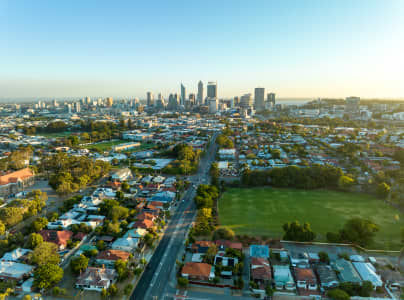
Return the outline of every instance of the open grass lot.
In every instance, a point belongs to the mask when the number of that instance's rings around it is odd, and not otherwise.
[[[112,147],[121,144],[130,142],[127,140],[114,140],[110,141],[99,142],[89,145],[84,146],[85,148],[92,149],[96,149],[102,151],[108,151],[112,149]]]
[[[42,136],[50,138],[58,138],[67,137],[74,134],[81,134],[79,133],[78,133],[66,131],[67,132],[51,133],[38,133],[35,135]]]
[[[326,241],[326,232],[331,231],[336,231],[341,228],[347,219],[356,216],[370,219],[380,226],[380,230],[377,234],[375,242],[370,248],[400,250],[400,227],[404,226],[403,217],[398,211],[382,201],[371,196],[363,194],[347,193],[325,190],[305,190],[266,188],[251,188],[247,189],[231,188],[224,193],[219,201],[219,216],[220,224],[228,226],[238,234],[245,234],[259,236],[265,235],[274,238],[283,236],[282,225],[287,222],[297,220],[301,222],[309,222],[317,235],[317,240]],[[394,217],[398,213],[401,221],[396,221]]]

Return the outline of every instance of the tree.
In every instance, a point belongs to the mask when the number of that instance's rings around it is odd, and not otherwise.
[[[274,291],[272,287],[270,286],[272,285],[269,285],[265,288],[266,294],[268,297],[272,297],[274,293]]]
[[[214,243],[213,245],[209,247],[203,258],[203,260],[205,263],[212,264],[214,263],[214,259],[218,251],[217,247]]]
[[[390,191],[390,187],[387,183],[383,182],[379,184],[378,185],[376,191],[377,196],[383,199],[386,199]]]
[[[334,288],[336,289],[329,290],[327,293],[327,297],[328,297],[335,300],[349,300],[350,298],[350,296],[344,291],[338,288]]]
[[[316,235],[311,229],[311,227],[309,223],[305,223],[302,225],[297,221],[293,221],[295,222],[289,222],[283,225],[283,229],[285,232],[283,239],[285,240],[298,241],[302,242],[307,241],[312,241],[315,239]]]
[[[27,294],[23,296],[25,297],[22,298],[22,300],[31,300],[32,299],[31,295]]]
[[[115,284],[111,284],[108,289],[107,292],[108,290],[108,295],[113,296],[117,295],[118,293],[118,289],[116,285]]]
[[[102,240],[98,240],[96,244],[97,249],[100,251],[101,251],[105,250],[106,246],[104,241]]]
[[[130,295],[133,289],[133,285],[131,284],[127,284],[124,289],[124,294],[128,296]]]
[[[121,206],[117,205],[119,206],[113,206],[111,210],[109,215],[113,222],[116,221],[123,219],[126,219],[129,215],[129,209],[125,207]]]
[[[46,227],[48,223],[48,219],[43,217],[39,217],[41,218],[37,218],[33,223],[33,228],[35,232],[39,232],[40,231]]]
[[[187,278],[181,277],[180,276],[177,280],[177,283],[180,288],[185,288],[187,287],[189,282]]]
[[[30,249],[34,249],[38,246],[43,243],[43,238],[40,234],[36,233],[31,233],[28,238],[28,239],[26,243],[26,247]]]
[[[57,252],[57,248],[56,244],[47,242],[43,242],[43,243],[39,245],[35,248],[31,254],[31,259],[30,257],[31,262],[39,266],[49,264],[55,264],[55,265],[59,264],[60,258],[59,254]]]
[[[216,240],[224,239],[225,240],[233,240],[235,236],[235,234],[233,230],[227,227],[220,227],[214,231],[213,235],[213,239]]]
[[[352,185],[353,185],[354,181],[351,177],[344,175],[339,178],[338,185],[339,188],[345,191],[349,190]]]
[[[80,274],[80,272],[86,269],[88,265],[89,260],[90,259],[83,255],[81,255],[72,259],[71,260],[70,265],[71,269],[76,275]]]
[[[329,264],[330,260],[329,256],[327,252],[322,251],[318,253],[320,261],[324,263]]]
[[[63,278],[64,273],[62,268],[55,264],[49,263],[45,263],[47,264],[41,265],[34,271],[34,286],[35,286],[39,289],[44,289],[46,290],[55,285]]]
[[[124,261],[120,259],[119,259],[115,261],[114,267],[118,275],[118,280],[122,280],[127,278],[128,274],[127,262]]]
[[[339,232],[340,237],[341,241],[346,242],[354,243],[358,244],[363,247],[368,245],[372,243],[375,233],[379,231],[379,226],[369,220],[356,217],[347,221],[347,222],[344,226]]]
[[[6,228],[4,223],[0,220],[0,235],[4,235],[5,231]]]

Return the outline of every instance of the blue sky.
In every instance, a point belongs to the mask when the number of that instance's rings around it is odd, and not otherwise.
[[[353,95],[364,97],[404,97],[404,0],[354,0],[236,1],[36,1],[0,0],[0,97],[125,96],[145,97],[146,91],[169,93],[179,92],[180,82],[184,82],[189,92],[195,92],[198,81],[217,80],[219,97],[228,97],[254,91],[254,87],[261,86],[281,97],[342,97]]]

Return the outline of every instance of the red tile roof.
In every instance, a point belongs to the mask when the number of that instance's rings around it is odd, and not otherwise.
[[[110,249],[112,250],[106,250],[101,252],[97,255],[96,259],[105,260],[116,260],[120,259],[124,261],[128,260],[130,253],[129,253],[125,251],[118,250],[114,250]]]
[[[182,269],[181,274],[186,274],[192,277],[207,277],[207,279],[210,275],[211,268],[212,268],[210,264],[205,263],[187,262]]]
[[[27,168],[26,168],[1,176],[0,177],[0,185],[5,185],[11,183],[15,183],[19,180],[23,180],[31,177],[35,175],[34,174],[31,169]]]
[[[73,235],[73,232],[65,230],[60,231],[52,230],[42,230],[38,233],[43,237],[43,240],[47,242],[51,242],[57,244],[58,246],[62,245],[66,246],[67,242],[67,241],[71,239]]]

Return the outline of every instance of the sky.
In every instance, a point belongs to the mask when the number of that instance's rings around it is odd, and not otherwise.
[[[253,92],[255,87],[265,87],[267,92],[275,92],[278,97],[344,97],[354,95],[364,98],[404,98],[404,0],[285,0],[279,1],[261,0],[148,1],[94,1],[0,0],[0,98],[15,97],[107,97],[136,97],[145,98],[146,92],[179,93],[181,81],[187,88],[187,93],[196,92],[198,81],[218,81],[218,97],[229,97]]]

